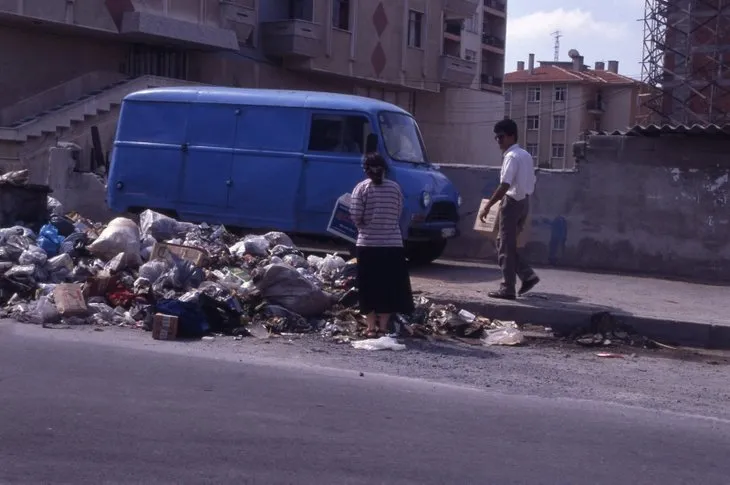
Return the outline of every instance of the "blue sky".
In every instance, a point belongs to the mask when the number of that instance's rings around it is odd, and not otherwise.
[[[562,32],[560,55],[561,60],[568,60],[568,50],[575,48],[585,57],[585,64],[593,66],[596,61],[619,60],[619,73],[636,78],[640,77],[642,52],[643,24],[637,20],[643,16],[644,0],[539,0],[508,0],[508,11],[506,72],[514,71],[518,60],[527,61],[528,53],[535,53],[537,60],[552,60],[554,55],[552,32],[558,30]]]

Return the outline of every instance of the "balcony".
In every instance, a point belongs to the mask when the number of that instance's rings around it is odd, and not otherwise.
[[[304,20],[293,19],[271,22],[265,22],[261,24],[262,31],[263,49],[266,55],[276,57],[315,58],[324,55],[323,33],[321,25]]]
[[[456,37],[460,37],[462,33],[463,26],[461,22],[448,21],[444,23],[444,33]]]
[[[220,0],[221,25],[225,28],[234,31],[240,44],[246,43],[253,32],[257,22],[255,7],[255,0]]]
[[[484,46],[491,47],[503,51],[505,47],[505,41],[498,37],[492,35],[486,34],[482,34],[482,45]]]
[[[453,86],[467,87],[471,85],[476,75],[477,69],[477,62],[450,56],[441,56],[440,61],[440,79],[441,83]]]
[[[502,93],[503,89],[503,78],[484,74],[482,74],[480,78],[481,84],[481,89],[484,90]]]
[[[443,9],[447,18],[471,18],[476,12],[479,2],[478,0],[443,0]]]
[[[484,0],[484,9],[487,13],[501,17],[506,17],[506,2],[499,0]]]
[[[592,114],[596,115],[600,115],[604,113],[604,109],[603,104],[601,101],[589,101],[586,105],[587,111]]]

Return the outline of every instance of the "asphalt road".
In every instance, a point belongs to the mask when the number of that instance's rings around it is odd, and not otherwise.
[[[317,367],[296,361],[281,364],[242,355],[237,360],[164,351],[162,346],[90,343],[88,338],[56,338],[53,331],[3,324],[0,328],[0,483],[64,483],[75,484],[131,483],[177,484],[196,483],[277,484],[652,484],[726,484],[730,466],[725,456],[730,448],[730,420],[631,407],[611,403],[512,395],[421,380]]]

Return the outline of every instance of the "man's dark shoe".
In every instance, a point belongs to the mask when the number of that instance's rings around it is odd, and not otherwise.
[[[521,296],[532,290],[540,281],[539,277],[535,276],[534,277],[522,283],[522,284],[518,293],[519,296]]]
[[[487,293],[490,298],[506,300],[515,300],[516,298],[515,294],[505,292],[504,290],[497,290],[499,291],[494,291]]]

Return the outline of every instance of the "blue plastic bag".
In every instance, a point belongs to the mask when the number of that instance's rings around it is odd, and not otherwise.
[[[178,338],[199,338],[207,334],[210,330],[210,326],[205,314],[197,303],[191,302],[184,302],[172,299],[162,299],[157,302],[155,306],[155,312],[163,314],[178,317]]]
[[[64,241],[64,237],[60,235],[57,228],[51,224],[46,224],[41,229],[37,241],[37,245],[45,251],[50,258],[58,255],[61,245]]]

